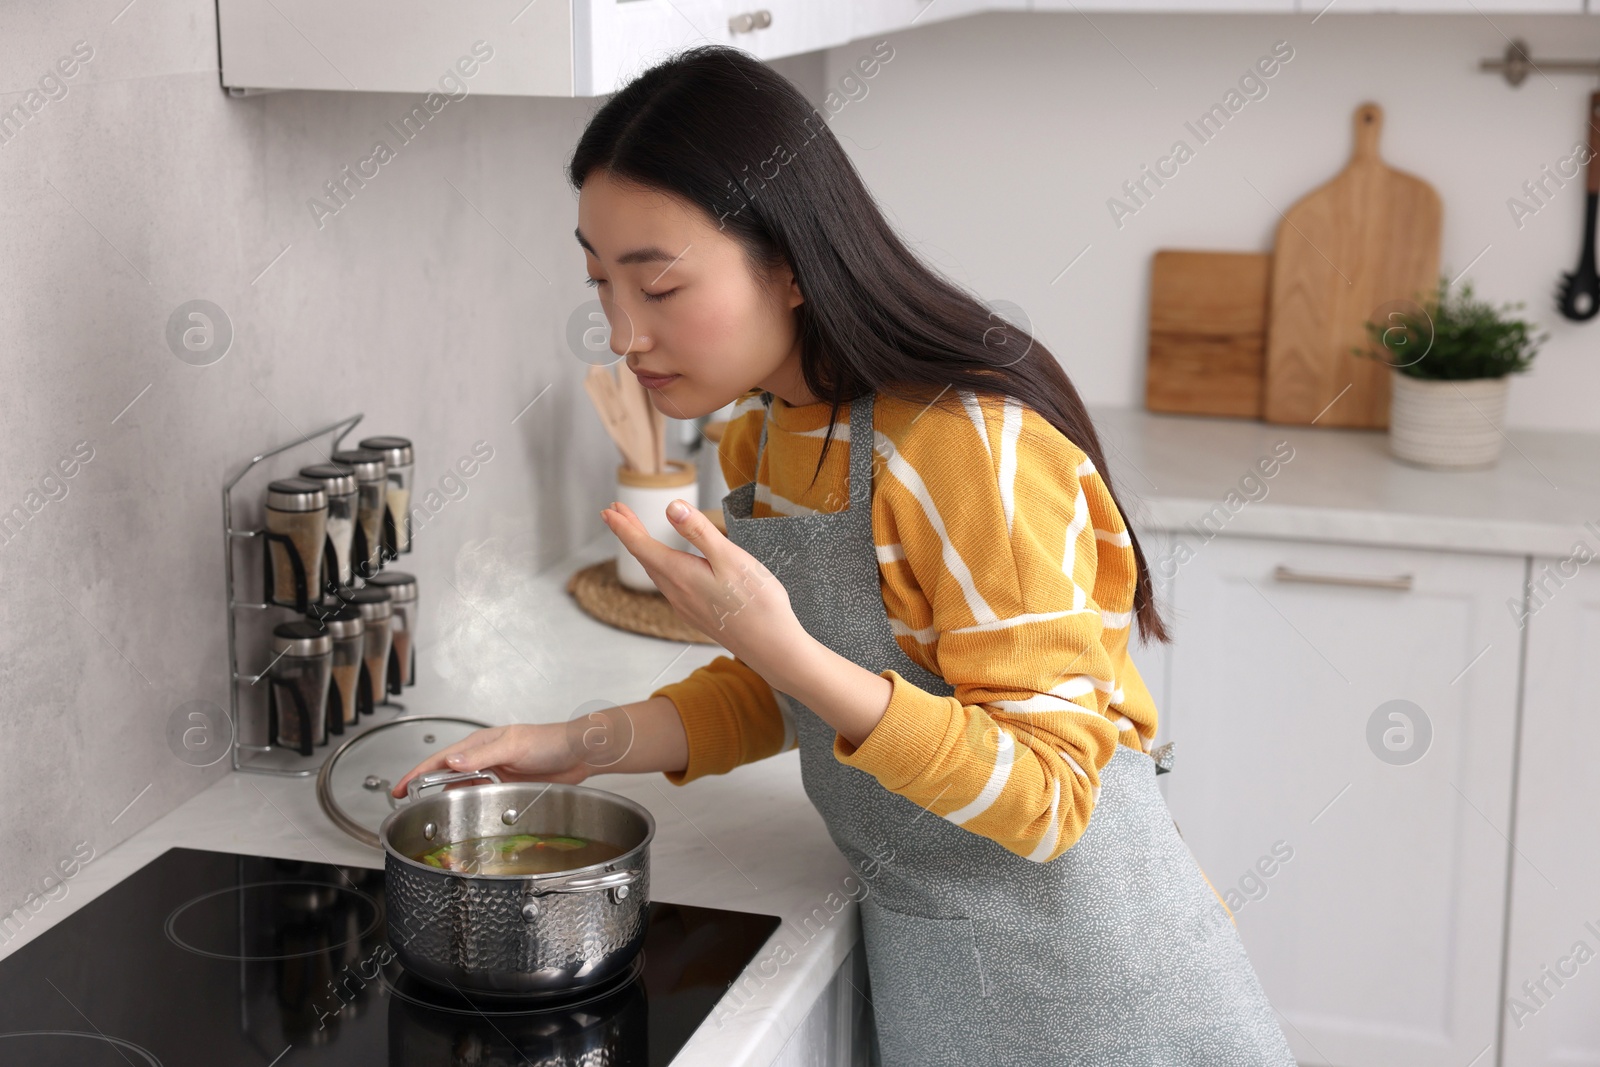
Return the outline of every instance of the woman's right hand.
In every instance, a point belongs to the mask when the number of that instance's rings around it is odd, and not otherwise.
[[[480,729],[425,759],[401,778],[391,790],[393,797],[404,798],[408,782],[419,775],[441,770],[462,772],[491,769],[504,781],[544,781],[571,784],[582,783],[597,768],[584,761],[583,754],[571,741],[571,723],[517,724]]]

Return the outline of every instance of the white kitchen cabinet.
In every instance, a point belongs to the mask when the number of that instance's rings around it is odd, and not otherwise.
[[[578,81],[579,95],[597,95],[615,90],[653,62],[683,48],[708,43],[733,45],[764,60],[814,51],[842,43],[851,37],[848,11],[841,3],[798,0],[592,0],[573,5],[578,31],[574,35],[577,55],[593,57],[587,75],[580,60]]]
[[[440,80],[478,41],[494,55],[461,80],[468,92],[514,95],[592,96],[610,93],[655,61],[685,47],[704,43],[731,44],[766,60],[841,44],[853,36],[848,0],[576,0],[519,5],[470,0],[444,5],[417,0],[348,0],[332,6],[308,0],[218,0],[223,85],[239,92],[255,89],[321,89],[425,93],[441,89]]]
[[[1512,902],[1505,989],[1503,1067],[1566,1067],[1600,1063],[1600,837],[1595,828],[1600,806],[1595,757],[1600,750],[1600,560],[1582,565],[1569,556],[1565,568],[1558,559],[1533,559],[1521,736],[1521,754],[1512,867]],[[1594,552],[1596,539],[1587,537],[1589,551]]]
[[[821,2],[814,0],[732,0],[726,7],[725,17],[731,28],[731,43],[762,59],[769,59],[815,51],[844,43],[853,38],[851,14],[847,3]]]
[[[869,982],[864,945],[859,939],[859,920],[855,944],[807,1015],[795,1028],[769,1067],[869,1067],[875,1022],[867,999]]]
[[[1171,740],[1169,716],[1170,689],[1169,682],[1172,643],[1143,643],[1138,635],[1138,629],[1136,621],[1129,636],[1129,654],[1157,708],[1157,728],[1153,748]],[[1171,607],[1173,591],[1172,584],[1164,575],[1161,560],[1170,559],[1174,548],[1173,534],[1163,530],[1148,530],[1136,527],[1141,547],[1150,571],[1156,602],[1171,633],[1175,630],[1175,618]],[[1159,775],[1156,780],[1164,795],[1170,775]],[[1181,758],[1183,748],[1175,745],[1175,757]]]
[[[682,48],[701,43],[733,44],[764,60],[795,55],[986,11],[1133,12],[1221,13],[1322,11],[1324,0],[564,0],[531,0],[525,5],[475,0],[441,4],[417,0],[346,0],[330,5],[310,0],[217,0],[222,84],[237,95],[263,90],[302,89],[459,94],[464,91],[499,95],[596,96],[613,92],[652,63]],[[1582,13],[1585,0],[1334,0],[1330,12],[1421,11]],[[493,56],[475,63],[484,48]]]
[[[1192,547],[1171,583],[1174,632],[1163,734],[1177,744],[1174,772],[1163,777],[1170,806],[1185,840],[1219,892],[1229,898],[1240,934],[1300,1063],[1363,1067],[1481,1067],[1494,1062],[1510,823],[1520,636],[1506,602],[1521,596],[1524,558],[1225,536],[1206,542],[1178,533]],[[1406,766],[1380,759],[1380,753],[1426,753]],[[1387,720],[1393,701],[1410,701],[1406,720]],[[1368,737],[1380,706],[1384,711],[1375,748]]]
[[[859,0],[851,5],[851,38],[866,38],[992,10],[1027,10],[1027,0],[1016,0],[1010,4],[983,0]]]
[[[223,85],[236,92],[258,89],[310,89],[424,93],[441,90],[440,79],[453,75],[469,93],[550,95],[573,95],[573,10],[568,4],[536,2],[523,11],[479,0],[442,4],[413,0],[348,0],[330,5],[313,0],[218,0],[217,8]],[[456,68],[462,57],[480,58],[487,49],[490,59]],[[483,41],[474,57],[473,45]]]
[[[698,44],[731,44],[733,35],[729,29],[726,0],[599,0],[572,4],[574,27],[571,45],[574,58],[574,96],[600,95],[614,91],[653,63],[678,50]]]

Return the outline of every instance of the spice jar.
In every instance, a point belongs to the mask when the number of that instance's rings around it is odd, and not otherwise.
[[[358,606],[335,600],[313,610],[310,617],[332,640],[330,708],[328,727],[330,734],[342,734],[345,727],[357,724],[360,713],[371,713],[370,687],[363,687],[361,681],[365,644],[365,624]]]
[[[369,580],[368,587],[380,587],[389,591],[393,613],[391,623],[392,645],[398,665],[398,684],[389,688],[390,695],[399,695],[401,686],[413,685],[415,680],[414,670],[417,597],[417,582],[411,574],[386,570]]]
[[[319,482],[301,478],[290,478],[270,482],[267,489],[265,515],[267,551],[264,555],[265,561],[267,598],[271,603],[305,610],[319,597],[323,551],[326,538],[327,496]]]
[[[367,449],[334,451],[331,458],[334,462],[351,468],[357,483],[357,517],[353,539],[352,558],[354,575],[367,579],[379,571],[384,561],[382,535],[386,503],[387,472],[383,453]]]
[[[388,559],[394,559],[401,553],[409,553],[411,549],[409,503],[411,495],[414,466],[412,444],[408,438],[393,436],[377,436],[363,439],[359,448],[381,452],[385,459],[387,470],[385,539]]]
[[[273,630],[273,660],[269,670],[269,736],[274,744],[297,750],[303,755],[313,755],[313,746],[327,742],[327,705],[329,696],[332,640],[317,624],[302,620],[280,623]]]
[[[378,586],[369,585],[358,589],[340,591],[339,597],[358,609],[364,624],[363,662],[368,680],[368,693],[372,709],[386,702],[386,692],[389,688],[390,662],[392,658],[391,621],[393,616],[391,597],[388,590]]]
[[[324,593],[331,593],[342,587],[351,585],[353,572],[351,554],[356,518],[357,485],[352,468],[337,464],[317,464],[300,469],[300,477],[321,483],[328,497],[328,507],[321,588]]]

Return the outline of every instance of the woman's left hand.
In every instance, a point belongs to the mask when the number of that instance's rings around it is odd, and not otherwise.
[[[768,671],[776,669],[796,649],[796,642],[810,639],[793,612],[784,585],[756,558],[726,538],[702,511],[676,500],[667,509],[669,521],[704,557],[667,546],[651,536],[635,513],[626,504],[615,502],[601,513],[603,520],[640,564],[677,613],[683,619],[772,681]],[[681,505],[681,517],[673,517]]]

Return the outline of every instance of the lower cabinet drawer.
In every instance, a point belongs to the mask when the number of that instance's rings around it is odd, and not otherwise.
[[[1190,536],[1162,590],[1174,628],[1160,735],[1175,742],[1175,769],[1165,779],[1166,796],[1185,840],[1230,909],[1300,1063],[1380,1067],[1461,1067],[1494,1062],[1508,857],[1520,642],[1517,614],[1527,562],[1521,558],[1220,536],[1202,543]]]

